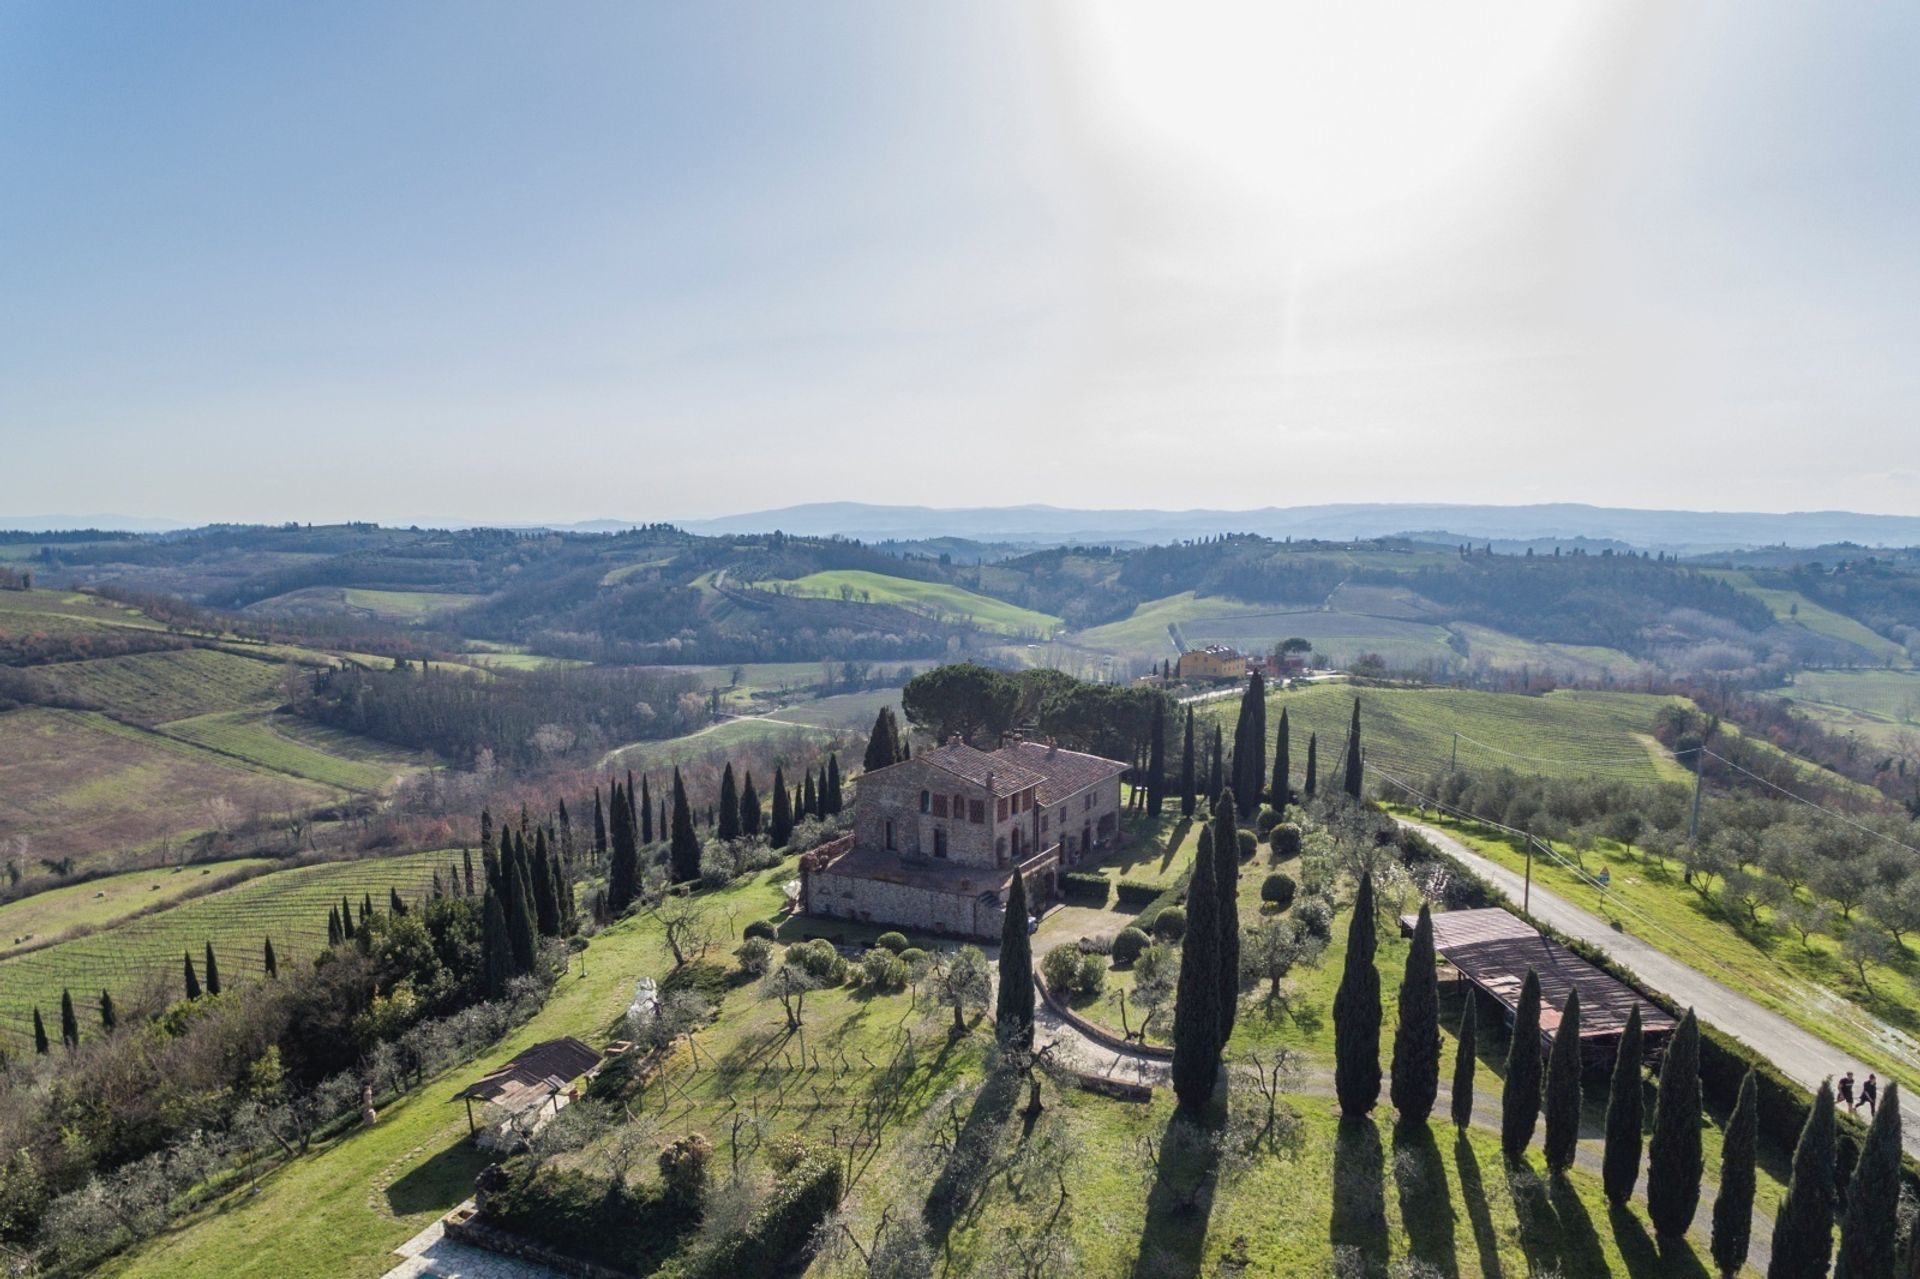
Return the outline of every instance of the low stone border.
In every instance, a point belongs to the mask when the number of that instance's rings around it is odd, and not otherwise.
[[[1033,974],[1034,985],[1049,1009],[1084,1035],[1105,1047],[1120,1053],[1170,1061],[1174,1053],[1171,1048],[1125,1039],[1103,1026],[1086,1018],[1070,1008],[1050,991],[1037,967]]]
[[[565,1275],[576,1276],[580,1279],[634,1279],[628,1272],[612,1269],[556,1251],[541,1244],[487,1223],[480,1214],[464,1208],[456,1211],[443,1220],[447,1238],[499,1255],[532,1263]]]

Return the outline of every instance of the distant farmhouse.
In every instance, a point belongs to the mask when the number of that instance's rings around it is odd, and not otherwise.
[[[811,916],[879,923],[954,936],[992,938],[1000,936],[1006,892],[1016,868],[1025,880],[1030,905],[1056,896],[1060,871],[1103,854],[1118,841],[1124,762],[1012,738],[992,753],[957,740],[857,778],[853,832],[801,858],[801,909]]]
[[[1245,655],[1230,646],[1214,644],[1202,648],[1185,650],[1180,656],[1172,674],[1173,679],[1181,681],[1211,681],[1242,680],[1256,672],[1269,679],[1304,673],[1306,666],[1304,659],[1297,652],[1276,653],[1269,655]]]

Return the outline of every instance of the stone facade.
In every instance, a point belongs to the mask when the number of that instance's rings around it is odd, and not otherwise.
[[[988,938],[1000,935],[1006,888],[1016,868],[1026,877],[1029,903],[1037,904],[1055,895],[1057,872],[1111,845],[1119,831],[1121,762],[1017,740],[988,753],[956,742],[858,778],[853,834],[802,859],[803,909],[813,916],[858,920],[947,935]]]

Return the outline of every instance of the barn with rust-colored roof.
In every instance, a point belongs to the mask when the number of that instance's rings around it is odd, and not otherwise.
[[[1580,992],[1582,1056],[1609,1061],[1632,1008],[1640,1009],[1644,1040],[1651,1055],[1677,1025],[1674,1017],[1639,991],[1586,960],[1503,908],[1438,912],[1432,916],[1436,952],[1443,964],[1443,976],[1451,975],[1490,996],[1501,1005],[1511,1025],[1527,971],[1534,971],[1539,981],[1542,995],[1541,1022],[1543,1039],[1550,1045],[1570,991]],[[1402,932],[1410,935],[1417,923],[1417,915],[1401,917]]]

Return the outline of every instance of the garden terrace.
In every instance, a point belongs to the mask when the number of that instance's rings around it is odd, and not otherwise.
[[[1632,1008],[1639,1007],[1647,1051],[1654,1052],[1674,1029],[1677,1019],[1641,994],[1501,908],[1441,912],[1432,916],[1435,952],[1467,982],[1488,994],[1502,1006],[1511,1025],[1527,970],[1534,970],[1540,982],[1542,1039],[1550,1044],[1570,990],[1580,992],[1582,1052],[1594,1062],[1609,1061]],[[1418,917],[1405,914],[1400,921],[1403,934],[1412,934]]]

